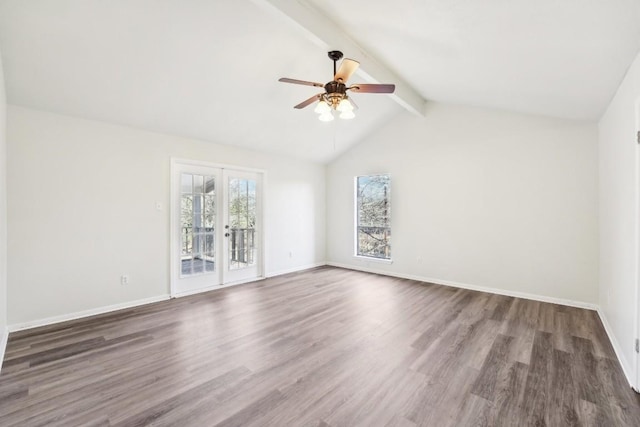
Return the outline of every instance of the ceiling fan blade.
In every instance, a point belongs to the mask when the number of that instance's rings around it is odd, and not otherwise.
[[[300,109],[304,108],[313,103],[321,98],[322,94],[323,93],[320,93],[315,95],[295,106],[293,107],[296,109]]]
[[[324,85],[320,83],[307,81],[300,80],[288,78],[280,78],[279,80],[280,82],[291,83],[295,84],[312,86],[319,87],[324,87]]]
[[[351,59],[345,58],[342,62],[339,68],[334,77],[334,81],[341,81],[343,84],[346,83],[351,76],[357,69],[359,66],[359,62]]]
[[[395,84],[355,84],[348,88],[354,92],[365,93],[393,93],[395,90]]]

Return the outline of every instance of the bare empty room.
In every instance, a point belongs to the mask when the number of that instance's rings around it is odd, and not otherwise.
[[[521,2],[453,0],[395,1],[275,0],[0,0],[0,425],[5,426],[638,426],[640,422],[640,7],[638,0]]]

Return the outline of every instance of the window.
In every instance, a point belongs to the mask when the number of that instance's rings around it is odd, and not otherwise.
[[[391,250],[390,241],[391,237],[390,198],[390,175],[374,175],[372,176],[360,176],[356,178],[356,255],[386,260],[391,260]]]

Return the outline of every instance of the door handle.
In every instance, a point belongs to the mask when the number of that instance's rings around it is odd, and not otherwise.
[[[225,233],[224,235],[225,237],[229,237],[231,235],[229,233]]]

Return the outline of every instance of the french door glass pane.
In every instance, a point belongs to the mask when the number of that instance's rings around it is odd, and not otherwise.
[[[181,178],[181,239],[182,243],[181,252],[181,276],[202,274],[215,271],[215,224],[216,220],[215,203],[215,182],[213,177],[194,174],[182,173]]]
[[[193,193],[196,194],[202,194],[203,192],[203,185],[204,177],[200,175],[193,175],[193,185],[194,189]]]
[[[229,229],[229,270],[235,270],[255,265],[256,259],[255,255],[257,250],[255,243],[256,209],[256,180],[240,178],[229,178],[229,200],[228,205]]]
[[[192,175],[188,174],[182,174],[181,177],[181,193],[184,194],[191,194],[192,192]]]

